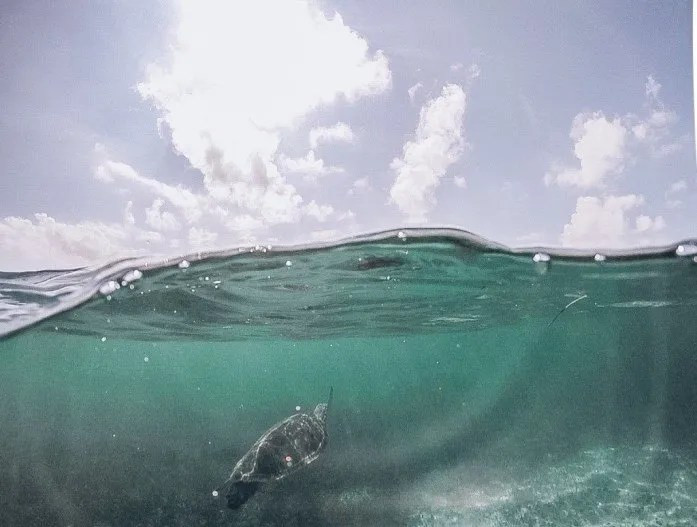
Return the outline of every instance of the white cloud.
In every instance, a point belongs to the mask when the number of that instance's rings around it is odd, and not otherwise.
[[[264,224],[259,218],[246,214],[242,214],[233,217],[224,224],[229,230],[234,231],[249,233],[263,228]]]
[[[417,92],[422,88],[423,88],[423,85],[420,81],[412,86],[407,90],[410,101],[413,103]]]
[[[153,248],[145,244],[157,244],[169,250],[216,243],[248,239],[275,224],[301,221],[304,217],[322,221],[334,214],[332,207],[305,200],[277,167],[280,159],[311,177],[341,170],[327,165],[312,152],[298,160],[288,160],[279,150],[281,136],[302,126],[306,116],[338,101],[352,102],[382,93],[391,87],[391,74],[386,56],[380,51],[370,51],[367,41],[345,24],[338,13],[327,17],[314,1],[262,0],[250,3],[204,0],[199,2],[177,1],[176,25],[170,33],[167,56],[148,66],[144,81],[138,85],[139,94],[156,108],[158,132],[203,175],[203,191],[195,191],[139,174],[132,166],[109,159],[106,147],[97,143],[94,153],[99,160],[94,177],[108,185],[118,185],[117,191],[138,187],[151,194],[152,205],[145,210],[145,224],[166,234],[186,226],[188,235],[174,239],[137,227],[132,203],[126,203],[121,224],[85,223],[63,224],[45,215],[37,215],[34,219],[10,218],[0,221],[0,241],[5,253],[12,254],[11,262],[25,262],[28,269],[33,261],[53,266],[80,265],[127,252],[136,247]],[[311,140],[316,143],[353,140],[353,131],[343,122],[331,127],[314,130]]]
[[[315,219],[320,222],[324,222],[334,211],[333,207],[326,205],[319,205],[313,200],[303,208],[305,214]]]
[[[338,230],[332,229],[326,229],[322,230],[315,230],[310,233],[310,239],[313,241],[332,241],[336,240],[341,236]]]
[[[123,216],[124,218],[124,223],[128,225],[134,225],[135,223],[135,218],[132,211],[133,207],[133,203],[132,201],[128,201],[125,207]]]
[[[205,197],[196,194],[181,186],[173,186],[154,179],[141,176],[130,166],[123,163],[106,160],[96,168],[95,177],[103,182],[112,183],[119,179],[135,183],[147,189],[156,195],[163,198],[180,210],[189,222],[196,222],[208,207]]]
[[[626,154],[626,142],[627,130],[618,118],[611,120],[607,119],[602,112],[596,112],[592,114],[580,113],[573,120],[570,136],[574,143],[574,154],[580,163],[580,167],[566,167],[548,172],[545,176],[545,183],[548,185],[555,182],[561,186],[575,186],[581,188],[602,187],[608,176],[623,172]]]
[[[370,183],[368,177],[364,177],[355,180],[352,185],[350,189],[348,190],[347,194],[351,196],[357,193],[365,191],[371,189]]]
[[[458,62],[459,63],[455,63],[450,66],[450,70],[453,72],[456,72],[462,69],[463,68],[463,64]]]
[[[612,248],[629,246],[637,242],[636,234],[646,235],[651,232],[655,233],[665,228],[666,224],[662,216],[651,217],[644,215],[634,217],[634,227],[632,229],[631,212],[645,203],[642,195],[629,194],[620,196],[607,196],[603,198],[588,196],[578,197],[575,211],[572,215],[569,223],[564,226],[561,238],[563,246],[582,248]],[[641,238],[647,244],[651,239]]]
[[[687,189],[687,182],[684,180],[680,180],[671,184],[667,191],[665,193],[666,204],[668,208],[675,209],[680,207],[683,205],[683,201],[681,199],[677,199],[674,195],[684,193]]]
[[[547,185],[555,183],[561,186],[572,186],[584,189],[604,187],[610,177],[623,173],[627,161],[636,155],[645,152],[656,159],[668,156],[682,149],[685,143],[685,138],[670,142],[671,128],[678,120],[675,112],[665,107],[659,96],[661,85],[650,75],[645,86],[647,113],[646,118],[640,119],[633,114],[609,119],[602,112],[580,113],[573,120],[570,136],[574,143],[574,154],[581,166],[555,166],[545,175],[544,180]]]
[[[169,58],[149,68],[147,79],[137,87],[141,95],[155,105],[170,130],[173,146],[203,173],[205,189],[214,199],[260,218],[267,224],[298,221],[302,198],[279,172],[274,163],[282,131],[292,128],[311,111],[341,99],[351,102],[363,97],[381,93],[391,86],[391,74],[383,52],[370,53],[367,42],[344,23],[339,14],[326,18],[314,3],[301,1],[269,0],[247,3],[208,0],[200,2],[178,2],[179,17]]]
[[[479,65],[475,63],[470,66],[469,70],[469,74],[470,80],[473,80],[478,78],[481,74],[481,69]]]
[[[309,142],[312,149],[317,148],[321,143],[338,142],[353,142],[355,138],[354,134],[350,126],[342,122],[337,122],[336,124],[330,127],[314,127],[309,133]]]
[[[305,157],[297,158],[290,158],[283,156],[279,156],[279,162],[283,172],[291,174],[302,174],[307,181],[315,181],[318,177],[333,173],[339,173],[343,171],[340,167],[326,166],[323,159],[316,157],[314,151],[311,149]]]
[[[662,85],[656,81],[652,75],[648,75],[645,87],[645,91],[647,98],[657,100],[659,92],[662,87]]]
[[[429,209],[435,204],[434,192],[449,167],[460,158],[463,148],[462,126],[466,103],[466,97],[462,87],[450,83],[444,87],[440,96],[427,102],[421,110],[415,139],[406,143],[403,147],[403,157],[392,160],[391,167],[396,173],[395,181],[390,191],[390,201],[398,206],[411,222],[426,222]]]
[[[649,76],[646,83],[645,90],[649,115],[646,119],[633,126],[632,130],[639,143],[648,149],[651,156],[657,159],[669,156],[681,150],[685,145],[688,138],[684,137],[674,140],[670,140],[671,128],[678,120],[677,114],[665,105],[659,95],[661,86],[653,77]]]
[[[663,229],[666,225],[665,221],[663,217],[659,215],[654,218],[645,215],[641,215],[636,217],[635,221],[636,225],[636,232],[643,233],[651,231],[653,232],[657,232]]]
[[[7,217],[0,221],[0,246],[4,248],[0,253],[0,270],[36,270],[48,268],[62,268],[79,267],[106,260],[125,253],[130,241],[129,232],[125,225],[90,222],[82,222],[75,224],[62,223],[43,213],[36,213],[33,219],[14,217]]]
[[[652,155],[654,158],[658,159],[672,155],[682,150],[684,146],[684,142],[680,141],[675,141],[677,142],[668,143],[660,145],[653,150]]]
[[[196,248],[211,247],[218,237],[217,233],[198,227],[190,227],[188,234],[188,240],[191,247]]]
[[[687,190],[687,182],[684,180],[679,180],[679,181],[672,183],[669,188],[667,192],[669,194],[673,194],[681,192]]]
[[[147,225],[158,231],[175,231],[180,229],[181,225],[172,213],[162,210],[164,202],[161,198],[156,198],[150,207],[145,209],[146,220],[145,221]]]
[[[455,186],[462,189],[466,189],[467,185],[466,178],[461,176],[455,176],[453,180]]]
[[[346,211],[341,213],[337,215],[337,220],[342,221],[351,221],[355,219],[356,215],[350,208]]]

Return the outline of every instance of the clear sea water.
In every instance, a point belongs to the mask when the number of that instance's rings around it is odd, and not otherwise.
[[[534,250],[512,251],[459,231],[424,230],[384,233],[333,245],[298,248],[253,248],[187,257],[188,262],[127,259],[96,269],[31,273],[0,273],[0,371],[0,526],[194,526],[198,525],[331,526],[697,526],[697,264],[693,242],[641,252],[611,253],[600,262],[589,252],[552,253],[550,262],[533,262]],[[308,411],[325,400],[330,386],[334,388],[326,450],[309,466],[262,489],[238,512],[210,493],[226,479],[235,463],[265,430],[297,410]]]

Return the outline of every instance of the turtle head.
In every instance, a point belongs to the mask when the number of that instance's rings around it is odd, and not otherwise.
[[[226,497],[227,499],[227,504],[230,509],[237,509],[250,499],[253,494],[258,490],[259,484],[258,482],[249,482],[237,481],[231,485]]]
[[[333,387],[330,387],[329,397],[326,403],[321,403],[316,406],[314,412],[314,416],[319,420],[324,423],[326,420],[327,414],[332,401],[333,395]]]

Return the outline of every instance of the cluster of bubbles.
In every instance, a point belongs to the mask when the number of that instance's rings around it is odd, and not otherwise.
[[[117,280],[110,280],[104,284],[99,288],[99,292],[107,298],[107,300],[111,300],[111,294],[122,287],[129,287],[129,289],[134,289],[134,286],[132,282],[134,282],[142,278],[143,274],[139,269],[135,269],[130,271],[129,271],[121,278],[120,282]]]

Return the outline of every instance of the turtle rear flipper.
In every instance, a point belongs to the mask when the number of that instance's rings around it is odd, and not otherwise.
[[[227,504],[230,509],[237,509],[249,500],[259,488],[260,484],[259,482],[245,482],[239,481],[232,484],[226,496],[227,500]]]

